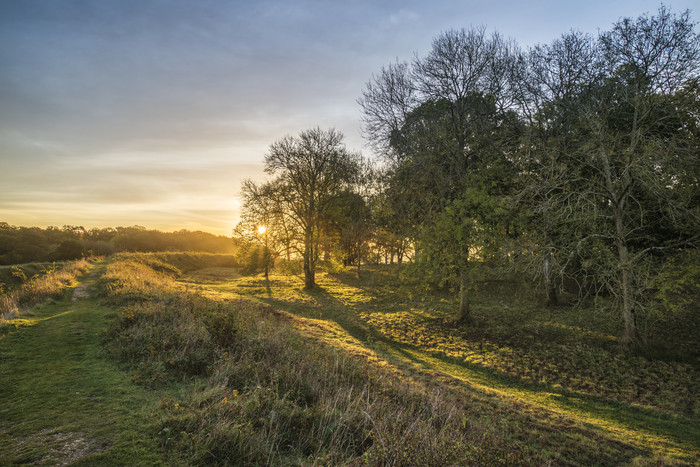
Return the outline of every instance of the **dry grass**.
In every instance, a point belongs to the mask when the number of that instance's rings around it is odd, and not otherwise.
[[[50,270],[44,275],[32,278],[18,287],[0,295],[0,323],[9,321],[18,317],[26,310],[37,304],[49,299],[59,299],[67,289],[75,284],[78,277],[86,272],[90,263],[86,260],[79,260],[64,265],[56,269]]]
[[[108,266],[100,287],[107,302],[121,308],[105,336],[105,353],[131,370],[133,380],[151,388],[172,388],[161,401],[160,441],[165,452],[171,453],[173,463],[217,465],[227,464],[316,465],[403,465],[546,464],[569,465],[616,464],[645,456],[645,450],[618,441],[560,415],[526,404],[517,404],[494,393],[457,384],[439,372],[428,374],[390,365],[367,346],[373,338],[347,320],[337,330],[331,322],[293,316],[271,306],[239,298],[205,297],[191,283],[177,284],[162,265],[159,272],[146,265],[149,261],[131,257]],[[309,315],[342,312],[333,309],[325,291],[303,297]],[[358,284],[340,291],[336,300],[348,314],[348,305],[372,302]],[[222,281],[226,271],[217,268],[213,274],[193,274],[184,280],[205,276],[208,283]],[[259,291],[245,277],[240,283],[254,296],[270,297],[264,284]],[[344,340],[328,336],[346,334],[348,328],[355,334]],[[320,301],[323,305],[320,310],[308,306]]]

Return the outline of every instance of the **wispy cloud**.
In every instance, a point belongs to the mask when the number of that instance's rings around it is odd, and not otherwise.
[[[410,10],[402,9],[396,13],[392,14],[389,18],[389,23],[393,25],[398,25],[417,21],[420,17],[420,15],[414,11]]]

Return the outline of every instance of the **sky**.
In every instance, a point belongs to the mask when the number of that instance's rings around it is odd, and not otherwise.
[[[385,65],[427,54],[435,37],[445,30],[484,26],[518,42],[522,48],[548,42],[573,29],[592,34],[608,29],[616,20],[658,10],[659,2],[641,0],[535,1],[497,0],[484,1],[338,0],[0,0],[0,222],[24,226],[81,225],[87,228],[138,225],[167,231],[189,229],[230,236],[240,211],[239,191],[242,179],[265,180],[263,161],[270,143],[316,126],[341,130],[348,148],[372,157],[361,136],[361,111],[356,102],[368,80]],[[694,1],[666,1],[674,13],[694,8]]]

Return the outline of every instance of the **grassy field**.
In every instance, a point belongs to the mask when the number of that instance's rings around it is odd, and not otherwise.
[[[360,280],[352,272],[319,273],[319,289],[307,293],[300,277],[272,274],[268,284],[261,276],[241,276],[233,258],[223,255],[151,254],[123,256],[93,269],[99,274],[82,279],[96,290],[74,303],[68,295],[36,307],[0,339],[0,463],[59,463],[72,460],[84,464],[261,465],[491,465],[498,464],[555,465],[652,465],[697,464],[700,453],[700,380],[693,317],[676,317],[659,328],[666,333],[682,328],[674,347],[650,340],[651,352],[628,351],[620,343],[620,319],[603,308],[545,308],[524,288],[503,280],[484,284],[472,303],[476,324],[459,329],[453,321],[454,298],[400,279],[395,267],[368,267]]]
[[[564,420],[572,426],[640,450],[647,456],[694,461],[700,454],[700,375],[697,355],[698,333],[680,332],[674,343],[687,353],[664,348],[666,358],[650,358],[625,350],[618,336],[622,335],[621,320],[613,312],[588,308],[547,308],[509,284],[500,282],[485,285],[473,304],[476,325],[459,329],[452,319],[456,304],[451,296],[418,291],[415,286],[399,281],[395,267],[372,267],[359,280],[353,273],[319,274],[319,291],[305,292],[300,277],[273,275],[269,285],[260,277],[239,278],[236,270],[213,269],[182,278],[181,282],[201,289],[203,294],[220,299],[252,298],[300,317],[295,322],[298,327],[332,344],[369,351],[392,366],[418,379],[435,377],[474,396],[474,392],[498,399],[527,412]],[[553,436],[548,449],[569,451],[565,445],[572,441],[564,436],[559,447]],[[696,317],[679,326],[698,331]]]
[[[100,356],[101,341],[100,334],[107,326],[106,320],[110,312],[93,298],[85,297],[77,301],[71,301],[75,287],[85,288],[94,285],[95,277],[86,276],[66,291],[61,298],[49,300],[14,320],[4,323],[5,332],[0,337],[0,465],[21,464],[64,465],[75,463],[86,465],[135,465],[134,460],[146,464],[159,463],[162,457],[158,444],[151,432],[159,409],[157,401],[150,392],[132,383],[129,376]],[[92,269],[98,273],[105,267],[99,264]]]

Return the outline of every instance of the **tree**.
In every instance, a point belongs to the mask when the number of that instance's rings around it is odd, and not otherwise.
[[[73,260],[83,257],[85,252],[83,242],[76,239],[69,239],[60,243],[53,253],[52,258],[57,261]]]
[[[477,190],[480,197],[501,196],[505,176],[486,183],[482,174],[497,175],[496,165],[507,172],[510,144],[514,142],[509,136],[515,116],[509,109],[512,99],[512,74],[515,65],[514,46],[496,34],[490,36],[482,29],[452,30],[437,37],[429,54],[423,58],[417,58],[411,65],[398,63],[385,68],[367,84],[359,103],[362,108],[366,136],[374,146],[382,151],[389,164],[389,195],[384,199],[392,204],[385,212],[404,213],[403,221],[412,224],[410,229],[418,250],[427,253],[418,256],[433,266],[450,281],[458,283],[460,298],[459,321],[470,321],[468,294],[470,254],[483,246],[479,236],[474,234],[484,220],[483,214],[472,210],[492,203],[464,201],[463,197],[473,199]],[[436,241],[448,221],[460,232],[460,244]],[[446,212],[449,206],[473,222],[466,222]]]
[[[234,231],[237,237],[263,245],[262,261],[266,281],[269,281],[269,271],[274,262],[275,257],[282,251],[282,245],[289,244],[290,240],[284,234],[284,215],[278,195],[279,191],[279,185],[271,182],[258,184],[248,179],[243,181],[241,190],[242,208],[241,220]]]
[[[279,184],[278,198],[288,216],[293,220],[300,230],[303,238],[303,267],[305,279],[305,288],[309,289],[315,287],[315,265],[317,260],[321,222],[334,202],[334,195],[347,186],[357,169],[356,156],[347,151],[343,143],[343,135],[334,129],[324,130],[318,128],[302,131],[298,137],[286,136],[271,145],[265,159],[265,172],[277,177],[275,183]]]
[[[545,249],[545,258],[552,258],[551,252],[566,258],[564,268],[577,267],[573,273],[618,298],[625,325],[624,340],[632,342],[638,339],[636,314],[648,302],[650,278],[673,249],[697,247],[700,228],[697,209],[688,193],[697,191],[697,164],[688,161],[697,161],[697,94],[693,91],[700,69],[700,38],[694,31],[688,12],[675,16],[662,6],[656,16],[643,15],[636,19],[623,19],[598,37],[597,44],[573,32],[551,46],[535,48],[530,55],[530,73],[525,76],[522,88],[530,91],[522,112],[530,117],[529,138],[524,146],[527,154],[529,180],[525,186],[534,201],[533,208],[542,222],[540,243]]]
[[[689,239],[669,239],[660,244],[649,241],[649,229],[645,228],[646,218],[659,218],[672,223],[681,215],[686,223],[695,224],[697,233],[700,229],[697,217],[691,216],[690,206],[680,206],[673,180],[679,159],[697,158],[697,152],[687,151],[686,132],[682,125],[683,107],[676,106],[678,96],[690,80],[696,79],[700,70],[700,36],[695,33],[688,12],[675,16],[662,6],[656,16],[643,15],[635,20],[627,18],[616,23],[610,31],[602,34],[599,39],[603,58],[605,80],[584,109],[584,119],[591,136],[590,144],[583,148],[582,154],[591,175],[591,193],[606,202],[602,209],[592,210],[590,214],[600,219],[600,236],[612,249],[610,271],[611,290],[620,298],[625,325],[625,341],[632,342],[638,338],[635,313],[643,303],[645,269],[653,258],[650,253],[678,245],[678,240],[688,243]],[[668,204],[675,204],[671,211]]]
[[[329,226],[337,232],[341,248],[344,256],[343,261],[344,265],[355,264],[358,278],[360,277],[363,254],[367,243],[374,234],[374,228],[371,209],[375,192],[374,188],[376,176],[376,171],[371,161],[359,157],[356,161],[356,165],[353,178],[349,182],[348,188],[337,194],[328,216]]]
[[[518,165],[520,191],[516,197],[520,210],[529,216],[525,239],[530,254],[518,255],[535,271],[535,276],[543,279],[545,295],[549,305],[557,305],[556,278],[564,276],[567,252],[567,218],[576,214],[569,209],[571,193],[578,191],[577,186],[587,184],[568,168],[576,162],[575,153],[587,136],[581,130],[581,107],[598,79],[599,52],[593,37],[571,31],[549,45],[535,45],[524,58],[520,72],[519,98],[521,115],[527,123]]]

